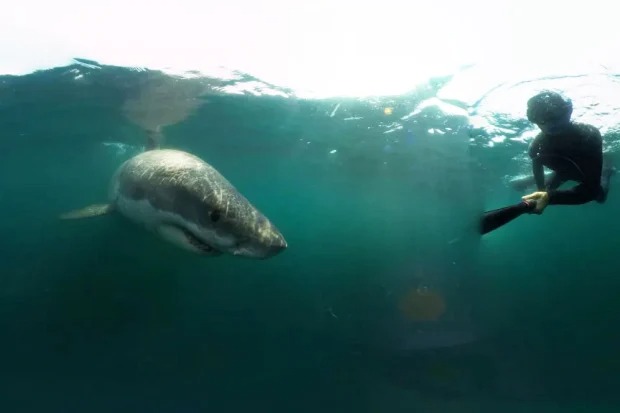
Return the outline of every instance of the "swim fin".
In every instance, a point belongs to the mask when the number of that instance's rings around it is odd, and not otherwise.
[[[531,213],[537,207],[535,202],[522,201],[517,204],[485,212],[480,223],[480,234],[486,234],[510,222],[525,213]]]

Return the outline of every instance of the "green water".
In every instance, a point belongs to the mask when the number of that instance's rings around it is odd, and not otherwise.
[[[420,101],[435,94],[444,80],[437,80],[405,96],[368,100],[305,101],[294,98],[206,93],[201,106],[183,121],[165,128],[166,145],[190,151],[211,163],[280,228],[290,246],[283,254],[262,262],[229,257],[203,258],[179,250],[113,216],[81,221],[58,221],[59,213],[105,200],[108,182],[116,167],[143,146],[145,133],[122,114],[123,102],[150,74],[119,68],[87,69],[78,65],[79,79],[66,68],[0,79],[0,123],[2,127],[0,174],[0,255],[2,266],[0,281],[0,405],[2,411],[89,412],[129,411],[184,412],[274,412],[357,411],[382,412],[615,411],[619,375],[616,252],[614,211],[619,200],[613,185],[607,204],[548,208],[543,216],[526,216],[481,239],[473,229],[481,211],[514,202],[520,195],[504,185],[501,176],[518,172],[508,161],[526,147],[514,144],[493,152],[468,140],[472,136],[464,120],[431,110],[402,120]],[[421,285],[440,291],[447,303],[444,318],[427,324],[404,319],[397,306],[404,293]],[[429,133],[429,128],[450,129],[445,135]],[[127,144],[125,152],[104,143]]]

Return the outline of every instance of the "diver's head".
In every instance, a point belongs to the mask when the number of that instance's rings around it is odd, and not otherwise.
[[[542,91],[528,100],[527,105],[527,117],[529,121],[536,124],[544,134],[552,135],[561,133],[570,123],[573,108],[571,100],[555,92],[549,91]]]

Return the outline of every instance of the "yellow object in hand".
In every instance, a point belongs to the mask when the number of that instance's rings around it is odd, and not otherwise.
[[[549,200],[549,193],[542,191],[538,191],[531,194],[522,197],[522,200],[527,201],[535,201],[536,205],[534,212],[538,214],[542,214],[542,213],[548,204]]]

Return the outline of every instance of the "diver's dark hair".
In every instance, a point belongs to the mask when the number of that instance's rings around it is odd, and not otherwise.
[[[528,100],[527,105],[527,117],[530,122],[540,124],[561,119],[564,118],[568,120],[572,113],[573,108],[571,99],[567,98],[556,92],[545,90],[535,95]]]

